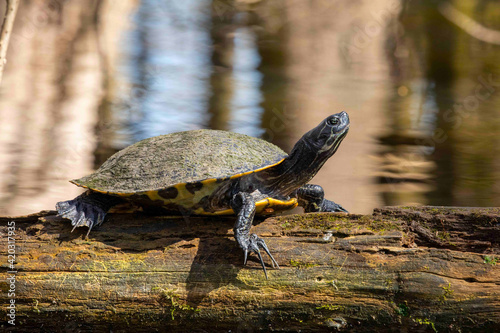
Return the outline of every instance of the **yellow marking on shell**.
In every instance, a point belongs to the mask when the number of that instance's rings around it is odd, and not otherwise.
[[[133,195],[135,193],[131,193],[115,192],[105,192],[108,194],[112,193],[113,195],[117,195],[123,197],[128,197]]]
[[[261,200],[256,203],[256,214],[265,215],[274,213],[276,211],[288,210],[297,207],[298,203],[297,198],[292,198],[286,201],[281,200],[272,198],[267,198],[262,200]],[[268,209],[272,209],[268,211]]]
[[[135,194],[146,195],[150,200],[154,201],[161,200],[165,205],[172,204],[184,207],[189,210],[204,197],[212,194],[222,183],[218,183],[216,178],[212,178],[201,181],[202,187],[198,190],[192,193],[186,188],[187,183],[182,183],[171,186],[177,189],[178,193],[176,197],[171,199],[162,198],[159,194],[159,190],[142,191],[135,193],[113,192],[94,189],[90,190],[100,193],[116,195],[124,197],[129,197]],[[266,215],[278,211],[286,210],[295,208],[298,204],[296,197],[286,201],[270,198],[266,198],[256,202],[256,214],[261,215]],[[206,212],[200,207],[194,211],[195,214],[202,215],[234,215],[233,209],[229,209],[213,212]],[[262,168],[234,175],[229,178],[232,179],[240,177],[272,167],[281,163],[284,159],[276,163]],[[89,189],[89,187],[84,185],[79,184],[73,181],[69,181],[78,186]]]
[[[272,198],[265,198],[255,203],[256,207],[256,214],[261,215],[266,215],[274,213],[276,211],[288,210],[297,207],[298,203],[296,198],[292,198],[286,201],[281,200]],[[195,211],[195,214],[202,215],[234,215],[234,210],[230,209],[214,212],[205,212],[201,207]],[[266,209],[271,209],[267,212]]]
[[[242,173],[237,174],[230,177],[230,179],[233,179],[241,177],[246,175],[264,170],[270,168],[279,164],[283,162],[285,160],[283,159],[278,162],[261,168],[254,170]]]
[[[165,199],[164,199],[159,195],[157,190],[153,190],[151,191],[141,192],[141,194],[143,194],[149,197],[150,200],[154,201],[158,200],[165,201]]]
[[[193,194],[186,187],[187,183],[182,183],[174,185],[178,192],[178,195],[172,199],[166,199],[160,196],[158,192],[160,190],[154,190],[139,192],[136,194],[144,194],[148,196],[151,201],[160,200],[167,204],[175,204],[183,207],[189,209],[196,203],[197,203],[205,196],[212,194],[221,183],[217,183],[217,179],[213,178],[201,181],[202,185],[202,188]],[[288,210],[296,207],[298,203],[296,198],[292,198],[286,201],[272,198],[266,198],[256,202],[256,214],[261,215],[271,214],[276,211]],[[201,215],[210,215],[214,216],[221,215],[234,215],[233,209],[229,209],[213,212],[206,212],[200,207],[194,211],[194,214]],[[131,193],[111,192],[112,194],[126,197],[134,195],[135,193]],[[262,168],[257,170],[233,176],[231,178],[252,173],[266,168]],[[110,192],[95,189],[91,189],[94,191],[106,194],[110,194]],[[72,181],[72,183],[81,187],[88,188],[87,186],[78,184]],[[279,164],[280,162],[273,165]]]
[[[198,215],[208,215],[212,216],[223,215],[234,215],[234,211],[231,209],[227,209],[219,211],[213,212],[205,212],[203,208],[198,208],[194,213]]]
[[[177,195],[175,198],[169,199],[164,198],[159,195],[159,191],[157,190],[142,192],[139,194],[144,194],[148,196],[152,200],[158,200],[163,201],[165,205],[174,204],[185,208],[189,210],[204,197],[212,194],[221,184],[216,182],[216,179],[208,179],[200,182],[203,186],[198,190],[194,191],[194,193],[190,192],[186,187],[187,183],[183,183],[177,184],[173,186],[177,191]],[[194,213],[196,213],[199,209]]]

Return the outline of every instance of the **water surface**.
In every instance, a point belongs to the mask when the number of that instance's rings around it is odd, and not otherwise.
[[[63,162],[55,174],[39,175],[21,185],[24,174],[11,163],[33,155],[18,155],[18,143],[3,135],[1,156],[5,161],[1,185],[0,214],[30,213],[40,208],[32,202],[39,197],[46,198],[43,205],[51,205],[78,192],[65,179],[79,177],[97,167],[115,151],[147,137],[179,131],[202,128],[229,130],[266,139],[289,151],[300,137],[330,114],[344,110],[350,114],[351,130],[338,151],[312,181],[324,187],[327,196],[354,213],[368,213],[377,206],[418,204],[464,206],[500,206],[500,138],[500,46],[473,36],[444,13],[447,1],[363,1],[355,4],[342,1],[302,2],[298,1],[264,2],[243,5],[230,2],[196,0],[160,2],[145,0],[130,12],[130,26],[121,33],[116,70],[110,79],[114,90],[105,108],[88,108],[70,116],[77,120],[86,113],[97,112],[95,133],[89,131],[84,138],[72,137],[72,142],[84,142],[85,149],[78,149],[79,160],[61,154]],[[456,10],[480,23],[485,29],[500,30],[500,3],[478,0],[454,4]],[[1,115],[9,121],[19,116],[19,109],[10,109]],[[9,97],[4,88],[1,99],[8,107]],[[32,141],[46,134],[34,131]]]

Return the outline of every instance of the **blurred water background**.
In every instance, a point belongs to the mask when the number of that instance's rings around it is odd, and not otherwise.
[[[325,187],[326,196],[355,213],[368,213],[377,206],[418,204],[464,206],[500,206],[500,2],[490,0],[443,1],[377,0],[261,0],[91,0],[33,0],[23,2],[19,10],[0,93],[0,215],[20,215],[53,208],[56,202],[74,197],[82,191],[67,181],[91,173],[115,151],[144,138],[179,131],[202,128],[224,129],[264,138],[289,151],[301,136],[328,115],[344,110],[351,116],[351,130],[336,154],[312,181]]]

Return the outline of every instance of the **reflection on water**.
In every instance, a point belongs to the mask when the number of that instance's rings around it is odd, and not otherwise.
[[[117,114],[130,113],[131,117],[124,127],[129,144],[149,137],[176,131],[194,129],[202,127],[206,124],[206,112],[209,90],[206,84],[209,76],[210,60],[210,35],[206,28],[208,22],[208,4],[195,0],[167,2],[161,4],[157,1],[142,1],[133,19],[136,29],[126,36],[123,45],[129,60],[124,67],[127,84],[121,92],[120,100],[124,107],[115,109]]]
[[[396,84],[400,85],[387,107],[393,120],[392,130],[380,138],[385,148],[382,154],[386,159],[383,170],[392,174],[381,179],[388,187],[383,193],[387,204],[401,204],[408,200],[408,196],[420,192],[417,202],[439,205],[482,206],[499,206],[500,175],[498,171],[498,160],[499,98],[495,84],[500,82],[498,60],[500,48],[473,38],[445,19],[434,6],[424,2],[412,2],[400,19],[406,37],[395,48],[401,48],[408,56],[405,61],[392,60],[394,72],[398,73]],[[493,19],[499,12],[498,4],[491,6],[491,2],[477,1],[475,6],[457,8],[462,12],[488,26],[498,28],[498,20]],[[402,86],[411,92],[411,96],[401,96]],[[424,16],[417,13],[428,13]]]
[[[261,126],[261,119],[263,110],[260,104],[262,101],[262,95],[260,90],[262,75],[257,69],[260,63],[260,57],[257,47],[257,37],[250,27],[242,27],[235,30],[234,35],[234,46],[233,65],[232,70],[233,74],[232,83],[234,91],[234,95],[230,104],[231,118],[229,121],[229,130],[253,136],[260,137],[264,132]]]
[[[366,213],[381,205],[415,204],[475,206],[500,206],[499,142],[500,118],[500,46],[479,40],[484,31],[499,30],[500,3],[478,0],[454,5],[452,13],[461,13],[457,19],[443,15],[443,8],[450,8],[447,1],[402,1],[386,0],[364,1],[355,4],[345,1],[264,1],[260,2],[191,0],[162,2],[146,0],[139,3],[130,0],[91,10],[74,4],[65,4],[65,10],[52,15],[79,17],[83,34],[67,25],[66,39],[78,46],[72,49],[58,39],[57,20],[50,20],[24,40],[24,48],[12,47],[9,65],[4,77],[0,103],[0,157],[2,161],[0,180],[0,214],[21,214],[51,208],[55,202],[73,196],[79,191],[65,179],[80,177],[97,166],[116,150],[146,137],[178,131],[200,128],[224,129],[262,137],[289,151],[300,136],[330,114],[345,110],[351,117],[351,130],[338,152],[312,181],[325,187],[326,195],[353,212]],[[24,35],[31,13],[39,9],[32,3],[19,10],[25,18],[17,26],[18,35]],[[485,29],[470,30],[458,20],[463,14],[479,22]],[[110,24],[91,27],[97,21],[90,19],[96,11]],[[36,53],[41,66],[28,65]],[[52,47],[40,50],[41,40]],[[108,66],[99,66],[99,57]],[[92,87],[94,94],[84,94]]]

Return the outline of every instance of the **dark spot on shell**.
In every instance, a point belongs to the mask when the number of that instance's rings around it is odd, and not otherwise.
[[[195,192],[200,190],[203,186],[203,184],[198,182],[194,182],[196,183],[190,183],[186,184],[186,188],[190,193],[194,194]]]
[[[165,199],[172,199],[176,198],[178,194],[178,190],[174,187],[168,187],[170,188],[163,189],[158,191],[159,196],[160,196]]]
[[[151,200],[147,195],[143,194],[134,194],[127,198],[131,201],[140,202],[146,201],[150,202]]]
[[[144,208],[147,207],[162,207],[164,203],[160,200],[151,200],[147,195],[143,194],[134,194],[126,199],[139,205]]]

